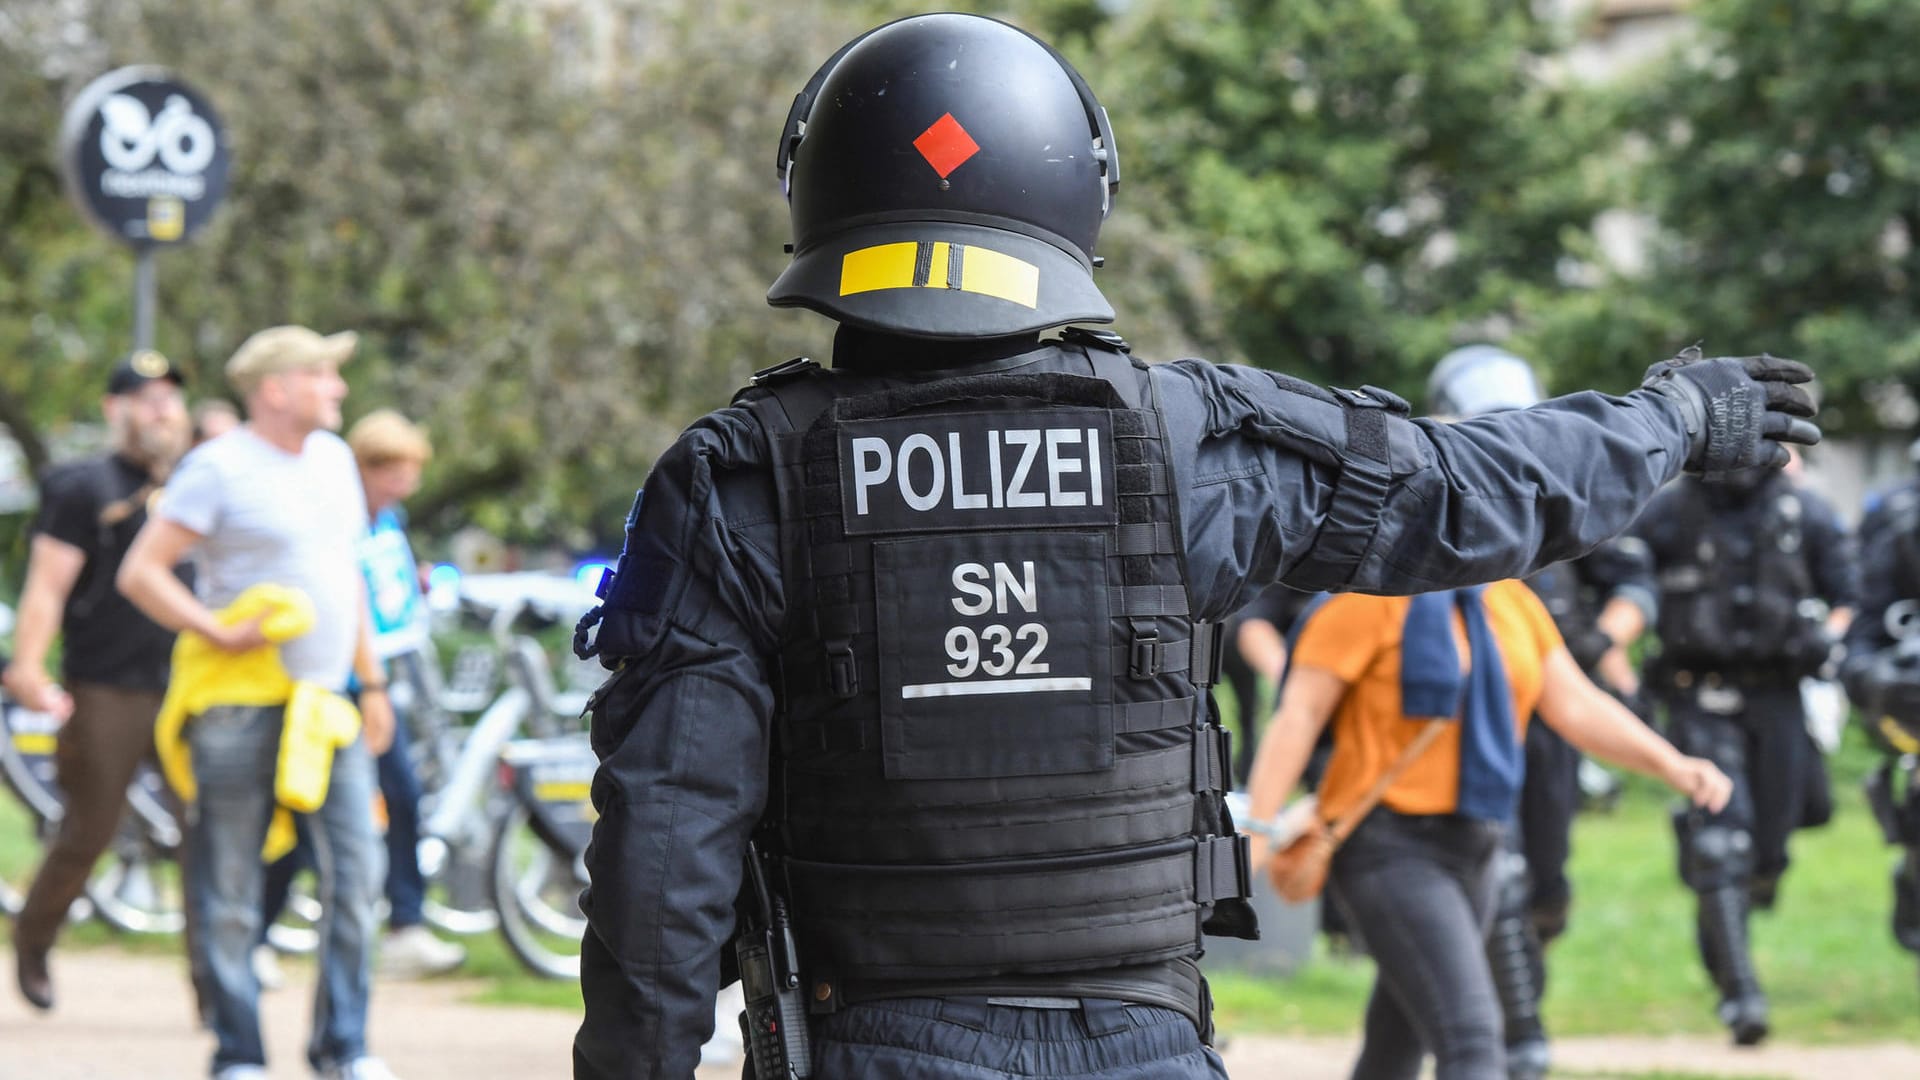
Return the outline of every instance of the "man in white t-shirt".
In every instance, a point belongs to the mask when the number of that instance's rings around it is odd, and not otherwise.
[[[265,643],[257,620],[223,627],[212,614],[253,584],[270,583],[300,589],[316,606],[313,630],[280,646],[280,658],[292,678],[344,692],[351,674],[359,675],[363,737],[336,752],[326,804],[306,822],[305,838],[314,848],[323,905],[320,975],[309,1063],[328,1080],[392,1080],[388,1069],[366,1053],[365,1034],[375,899],[382,882],[381,851],[372,818],[373,754],[391,740],[393,720],[382,668],[372,649],[355,545],[368,527],[364,497],[352,452],[336,434],[347,387],[338,370],[358,340],[352,332],[324,336],[301,326],[280,326],[257,332],[228,360],[227,378],[246,403],[247,424],[196,447],[180,464],[157,511],[136,537],[117,576],[120,589],[138,607],[170,630],[196,632],[231,652]],[[282,706],[221,706],[192,717],[186,731],[199,798],[189,812],[187,885],[195,968],[205,975],[210,1021],[218,1042],[210,1071],[217,1080],[264,1080],[266,1072],[251,951],[259,935],[262,844],[271,815]],[[191,553],[199,562],[199,597],[179,583],[169,569]]]

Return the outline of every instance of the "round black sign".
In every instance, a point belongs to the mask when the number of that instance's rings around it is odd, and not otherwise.
[[[206,223],[226,190],[230,157],[217,116],[206,99],[161,68],[143,66],[118,69],[91,82],[69,105],[61,132],[61,160],[70,192],[87,215],[108,234],[137,248],[180,243]]]

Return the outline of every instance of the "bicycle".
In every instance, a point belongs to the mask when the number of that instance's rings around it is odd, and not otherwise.
[[[578,979],[580,972],[580,942],[588,926],[578,900],[587,880],[584,856],[595,816],[590,798],[590,784],[599,763],[585,734],[510,743],[501,754],[502,781],[515,797],[496,828],[491,859],[492,898],[499,915],[501,932],[512,953],[533,972],[555,979]]]
[[[555,978],[578,976],[577,942],[585,921],[563,884],[585,875],[573,869],[584,849],[584,836],[562,819],[580,818],[594,761],[583,735],[563,736],[562,728],[577,727],[588,696],[584,690],[557,688],[546,650],[526,630],[566,624],[593,599],[570,580],[535,574],[472,576],[461,583],[460,608],[465,617],[486,623],[506,678],[504,688],[467,728],[453,724],[445,688],[437,684],[438,665],[426,656],[400,666],[395,675],[409,685],[404,699],[415,704],[416,760],[424,785],[419,859],[429,890],[423,913],[430,924],[451,935],[468,936],[500,929],[515,953],[532,971]]]

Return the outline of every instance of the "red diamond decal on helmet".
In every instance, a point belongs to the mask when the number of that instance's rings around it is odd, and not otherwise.
[[[946,113],[915,139],[913,145],[943,179],[978,152],[979,146],[951,113]]]

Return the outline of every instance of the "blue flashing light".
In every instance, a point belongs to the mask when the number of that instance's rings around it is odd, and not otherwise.
[[[594,560],[581,562],[576,568],[573,575],[575,581],[582,586],[590,591],[597,590],[604,574],[612,568],[606,562]]]

